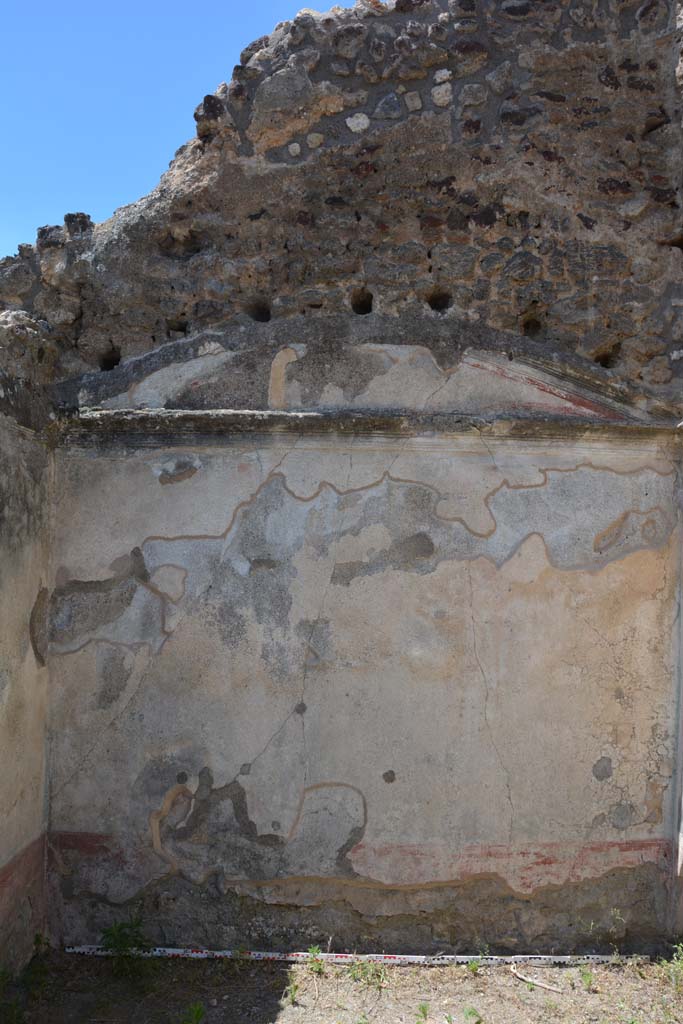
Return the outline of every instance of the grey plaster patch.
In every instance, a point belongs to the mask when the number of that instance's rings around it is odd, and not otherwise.
[[[279,682],[285,682],[296,669],[298,662],[296,645],[293,650],[290,642],[286,642],[284,635],[280,637],[274,636],[271,630],[261,646],[260,654],[263,661],[272,677]]]
[[[130,579],[114,579],[101,582],[89,582],[75,581],[54,590],[51,605],[50,641],[57,645],[70,643],[100,627],[108,624],[119,618],[130,605],[138,587],[137,581]]]
[[[164,464],[160,469],[158,477],[159,482],[162,486],[172,484],[180,483],[192,478],[198,472],[200,467],[195,459],[185,458],[181,457]]]
[[[604,781],[612,777],[613,772],[612,759],[606,756],[603,756],[596,761],[592,769],[592,773],[598,781]]]
[[[99,686],[96,700],[98,709],[106,710],[116,702],[124,691],[133,667],[133,657],[131,652],[121,647],[104,643],[98,645],[96,661]]]
[[[315,667],[333,659],[332,625],[329,619],[317,619],[313,621],[301,620],[296,627],[296,633],[304,642],[306,646],[305,663],[307,667]]]
[[[224,599],[223,594],[217,595],[212,590],[207,595],[204,606],[206,614],[210,616],[215,624],[220,635],[229,649],[235,648],[245,639],[247,632],[247,620],[245,614],[239,610],[235,605]]]
[[[636,809],[633,804],[627,801],[622,801],[611,806],[609,810],[609,820],[611,825],[616,829],[622,831],[629,828],[637,819],[637,814]]]
[[[162,804],[165,794],[176,785],[186,785],[191,778],[198,778],[205,753],[199,745],[189,744],[151,756],[141,767],[130,789],[132,808],[138,808],[141,813],[141,821],[147,821],[149,812]]]
[[[336,564],[332,578],[333,583],[348,586],[353,579],[387,569],[402,570],[412,570],[424,559],[430,559],[435,553],[435,546],[426,532],[420,532],[401,538],[393,542],[389,548],[379,553],[369,562],[355,562]]]
[[[143,556],[139,548],[134,548],[130,555],[118,560],[115,564],[116,575],[108,579],[91,581],[72,580],[54,589],[50,601],[50,617],[49,634],[50,642],[58,646],[72,644],[81,637],[86,637],[101,628],[116,621],[131,605],[141,584],[149,579]]]
[[[390,360],[379,351],[372,352],[367,349],[350,351],[342,344],[322,352],[319,346],[307,348],[306,352],[287,368],[287,380],[299,385],[303,407],[320,404],[321,398],[321,389],[326,388],[336,388],[341,390],[345,399],[350,401],[363,393],[369,382],[389,372],[391,365]]]

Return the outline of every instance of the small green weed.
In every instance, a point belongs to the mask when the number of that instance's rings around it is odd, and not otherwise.
[[[126,921],[116,922],[102,932],[102,947],[112,955],[114,973],[123,976],[130,976],[140,971],[141,961],[135,960],[135,954],[148,950],[150,946],[143,934],[141,917],[137,916]]]
[[[298,983],[292,979],[290,980],[283,993],[283,999],[287,1001],[292,1006],[297,1006],[297,997],[300,987]]]
[[[481,960],[477,958],[467,962],[467,970],[476,977],[482,967]]]
[[[29,996],[39,997],[42,994],[47,984],[49,975],[48,967],[44,960],[38,957],[34,957],[26,966],[22,972],[20,980],[23,987]]]
[[[49,973],[46,961],[46,956],[49,950],[49,943],[43,935],[38,933],[34,938],[34,953],[32,958],[21,973],[20,981],[27,994],[37,997],[42,994],[48,981]]]
[[[201,1024],[206,1015],[205,1007],[199,1001],[190,1005],[185,1012],[180,1024]]]
[[[225,961],[227,971],[237,974],[241,972],[250,962],[249,958],[245,956],[248,948],[241,946],[233,950],[233,954],[231,958]]]
[[[612,907],[609,912],[611,920],[610,932],[616,937],[623,933],[626,924],[626,920],[620,908],[616,907]]]
[[[591,993],[595,991],[595,981],[593,973],[585,965],[579,969],[581,981],[586,992]]]
[[[0,1004],[0,1011],[2,1024],[25,1024],[26,1019],[24,1011],[17,999],[7,1003]]]
[[[24,1024],[25,1019],[24,1012],[18,1000],[14,999],[5,1001],[5,997],[8,995],[10,988],[14,983],[15,979],[11,972],[4,967],[0,969],[0,1021],[4,1024]]]
[[[49,972],[46,960],[46,955],[49,949],[49,945],[46,939],[40,933],[34,936],[33,956],[16,980],[27,995],[32,998],[41,999],[49,978]],[[13,979],[7,971],[0,973],[0,1000]],[[4,1022],[4,1017],[0,1017]]]
[[[325,971],[325,964],[321,957],[321,948],[318,946],[311,946],[308,950],[308,956],[309,958],[307,962],[308,970],[315,975],[324,975]]]
[[[416,1024],[422,1024],[428,1020],[429,1016],[429,1006],[426,1002],[419,1003],[416,1020]]]
[[[381,990],[388,982],[388,973],[386,967],[380,964],[366,961],[360,961],[351,964],[348,970],[350,978],[354,981],[360,983],[369,988],[374,988]]]
[[[669,979],[674,988],[678,992],[683,991],[683,943],[679,943],[674,946],[673,955],[667,966]]]
[[[3,998],[13,981],[13,976],[7,967],[0,967],[0,998]]]
[[[463,1012],[465,1020],[473,1024],[484,1024],[484,1020],[481,1014],[473,1007],[465,1007]]]

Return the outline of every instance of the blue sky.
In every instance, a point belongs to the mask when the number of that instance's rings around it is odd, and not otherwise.
[[[0,60],[0,108],[3,142],[0,163],[0,257],[15,252],[18,243],[34,241],[38,225],[61,223],[65,212],[85,211],[98,221],[107,218],[119,206],[135,200],[153,188],[179,146],[194,134],[193,110],[199,101],[222,81],[228,81],[242,47],[306,6],[306,0],[204,0],[200,3],[151,0],[37,0],[33,3],[2,0],[2,56]]]

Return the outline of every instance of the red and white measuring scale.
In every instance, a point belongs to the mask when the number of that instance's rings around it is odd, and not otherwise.
[[[347,953],[273,952],[230,950],[210,950],[194,948],[153,947],[148,950],[133,952],[132,955],[144,958],[191,959],[226,959],[260,961],[276,961],[292,963],[305,962],[312,960],[333,964],[344,964],[364,962],[398,966],[420,965],[425,966],[445,966],[453,964],[463,965],[475,962],[483,966],[524,964],[542,966],[572,966],[595,963],[607,964],[619,962],[619,957],[614,955],[540,955],[536,954],[505,956],[477,955],[449,955],[361,954]],[[107,957],[113,954],[101,946],[92,945],[66,947],[65,953],[86,956]],[[648,958],[638,957],[641,961]]]

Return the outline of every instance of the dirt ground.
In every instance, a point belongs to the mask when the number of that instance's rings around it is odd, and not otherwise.
[[[680,956],[669,962],[615,961],[614,965],[585,968],[517,968],[526,976],[558,989],[559,993],[518,979],[504,966],[393,967],[388,969],[373,965],[330,967],[316,960],[291,968],[286,965],[223,961],[146,961],[87,959],[54,952],[40,952],[19,979],[0,978],[0,1024],[305,1024],[515,1024],[683,1024],[683,949]]]

